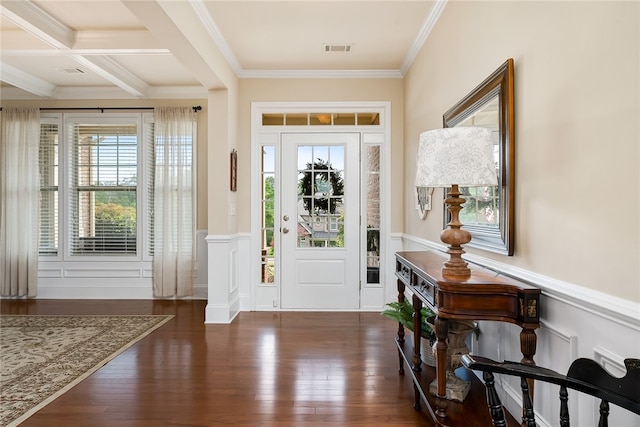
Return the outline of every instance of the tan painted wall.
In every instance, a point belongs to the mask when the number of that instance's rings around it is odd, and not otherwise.
[[[332,79],[241,79],[240,86],[238,108],[238,152],[239,160],[238,183],[238,227],[240,231],[250,232],[250,160],[251,138],[251,102],[290,102],[391,101],[391,137],[392,141],[391,154],[391,163],[392,175],[391,179],[392,207],[402,206],[402,201],[403,121],[403,110],[402,79],[370,79],[354,80]],[[402,211],[394,208],[391,215],[391,232],[402,232]]]
[[[237,192],[230,192],[230,152],[237,147],[237,97],[231,96],[236,90],[221,89],[209,91],[209,113],[208,117],[210,131],[208,135],[208,145],[209,149],[208,168],[209,194],[208,227],[209,235],[230,235],[237,232],[237,216],[231,213],[231,206],[237,206]],[[239,162],[243,161],[239,157]]]
[[[419,133],[425,130],[442,127],[442,114],[511,56],[515,62],[515,164],[516,186],[515,256],[511,258],[481,251],[477,253],[530,271],[640,303],[640,175],[640,128],[640,2],[466,2],[450,1],[405,79],[405,196],[404,229],[407,234],[438,242],[442,224],[442,210],[437,202],[425,222],[418,220],[412,208],[410,187],[415,169],[414,159]],[[436,189],[435,198],[442,197],[442,192]]]

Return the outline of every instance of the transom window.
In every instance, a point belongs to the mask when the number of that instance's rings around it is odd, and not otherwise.
[[[265,126],[380,126],[380,114],[376,112],[331,112],[309,113],[283,113],[276,112],[272,113],[262,113],[262,125]]]

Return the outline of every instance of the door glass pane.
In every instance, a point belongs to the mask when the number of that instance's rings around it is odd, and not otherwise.
[[[344,162],[344,146],[331,146],[329,149],[329,153],[331,160],[332,168],[338,171],[343,171],[345,167]]]
[[[299,146],[297,150],[298,180],[298,193],[297,216],[298,220],[297,241],[297,247],[303,248],[321,248],[344,247],[344,146]]]
[[[298,171],[307,171],[307,165],[310,165],[312,162],[313,151],[311,146],[298,146],[297,159]]]

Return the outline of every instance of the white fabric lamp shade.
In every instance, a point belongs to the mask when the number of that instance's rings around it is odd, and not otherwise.
[[[491,137],[491,131],[485,128],[477,127],[454,127],[426,131],[420,134],[417,159],[416,178],[415,186],[420,187],[449,187],[454,184],[461,186],[497,186],[496,163],[494,157],[494,144]]]

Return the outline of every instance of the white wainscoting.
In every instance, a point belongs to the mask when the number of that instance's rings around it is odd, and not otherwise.
[[[39,265],[37,298],[44,299],[152,299],[152,261],[128,260],[112,260],[107,257],[96,258],[95,261],[73,261],[53,259],[49,260],[45,257],[41,257]],[[206,238],[207,230],[197,230],[196,235],[196,248],[194,264],[194,294],[193,299],[206,299],[208,286],[208,263]]]
[[[534,357],[537,364],[565,374],[571,362],[577,358],[584,357],[596,360],[614,375],[622,376],[625,371],[624,358],[640,358],[640,304],[625,300],[600,292],[517,268],[467,253],[466,258],[530,283],[542,290],[540,305],[541,327],[537,332],[537,351]],[[497,322],[480,322],[481,333],[479,341],[472,346],[472,352],[498,360],[521,361],[519,337],[520,328],[512,324]],[[555,426],[559,424],[559,388],[537,381],[535,385],[534,408],[539,426]],[[569,407],[572,426],[597,426],[599,400],[575,392],[569,392]],[[499,395],[506,409],[519,420],[521,416],[521,393],[519,380],[498,375],[496,381]],[[620,427],[634,427],[640,425],[640,417],[612,406],[609,425]],[[403,239],[403,250],[444,250],[444,245],[405,235]]]
[[[242,282],[247,282],[249,259],[248,240],[245,235],[236,234],[232,235],[208,235],[205,240],[208,246],[209,280],[207,304],[205,311],[205,323],[230,323],[240,311],[242,293],[247,291],[246,285]]]

